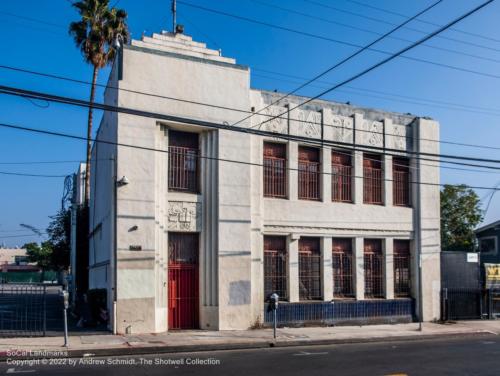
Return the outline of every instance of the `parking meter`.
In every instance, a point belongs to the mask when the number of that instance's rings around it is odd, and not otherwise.
[[[63,299],[64,309],[68,309],[69,307],[69,293],[65,290],[61,291],[61,293]]]
[[[279,301],[279,295],[276,293],[272,293],[269,299],[271,307],[273,311],[273,334],[275,340],[276,338],[277,318],[277,312]]]
[[[270,300],[271,307],[273,310],[277,310],[279,302],[279,295],[277,293],[273,293],[272,295],[271,293]]]
[[[69,293],[65,290],[61,290],[60,294],[63,298],[63,311],[64,317],[63,315],[64,323],[64,347],[68,347],[68,335],[67,314],[67,310],[69,307]]]

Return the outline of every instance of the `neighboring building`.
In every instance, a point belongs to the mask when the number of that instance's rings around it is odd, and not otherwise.
[[[3,272],[36,272],[41,270],[35,263],[31,263],[28,261],[28,257],[26,249],[22,248],[0,248],[0,271]]]
[[[481,227],[475,230],[476,235],[478,243],[478,249],[480,253],[481,264],[486,263],[500,264],[500,255],[498,251],[498,247],[500,234],[500,220]]]
[[[275,101],[282,94],[250,89],[250,70],[187,36],[165,32],[125,46],[111,73],[104,103],[174,116],[155,118],[105,112],[96,139],[137,146],[141,149],[95,142],[92,155],[90,222],[89,288],[107,288],[111,323],[116,332],[158,332],[179,328],[195,328],[215,330],[244,329],[265,320],[267,295],[276,291],[283,301],[279,310],[298,308],[307,315],[328,310],[337,303],[349,302],[351,312],[387,305],[384,315],[390,321],[401,305],[413,311],[418,292],[418,250],[422,251],[422,318],[426,321],[440,318],[440,246],[439,163],[412,158],[411,152],[439,153],[439,124],[430,119],[319,100],[292,111],[286,119],[277,118],[259,127],[259,123],[306,99],[293,95],[262,113],[235,125],[235,129],[258,129],[268,132],[258,136],[226,129],[214,129],[214,125],[231,125]],[[291,141],[275,136],[288,134],[295,138]],[[188,101],[208,103],[218,107],[203,106]],[[342,149],[326,145],[335,141]],[[186,100],[173,101],[159,96]]]
[[[77,296],[77,285],[83,279],[84,286],[81,290],[85,291],[87,287],[88,271],[88,262],[84,262],[88,257],[88,250],[84,252],[83,248],[86,248],[87,242],[82,242],[82,235],[87,236],[86,227],[86,223],[83,227],[82,206],[84,202],[84,189],[86,169],[86,163],[80,163],[77,172],[73,175],[72,194],[70,212],[71,210],[71,226],[70,249],[70,264],[68,286],[72,302],[75,303]],[[77,262],[79,254],[84,253],[84,257],[80,257],[81,262]]]

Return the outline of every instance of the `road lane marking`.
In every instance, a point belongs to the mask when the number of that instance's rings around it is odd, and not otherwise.
[[[28,370],[20,370],[16,371],[15,368],[10,368],[5,372],[8,374],[25,373],[31,373],[36,371],[34,369]]]
[[[319,355],[324,355],[329,353],[327,352],[317,352],[313,353],[304,351],[300,351],[300,352],[292,355],[297,356],[302,356]]]

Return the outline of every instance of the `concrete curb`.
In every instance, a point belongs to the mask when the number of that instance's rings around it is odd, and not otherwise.
[[[78,358],[93,357],[116,356],[133,356],[155,354],[180,353],[251,349],[297,347],[306,346],[335,345],[363,343],[397,342],[427,340],[439,338],[448,338],[479,336],[489,336],[498,334],[488,331],[481,330],[474,332],[462,332],[430,334],[387,337],[363,338],[356,338],[309,340],[296,340],[278,341],[246,342],[223,344],[204,344],[173,346],[169,345],[164,346],[126,347],[114,347],[94,349],[66,349],[62,347],[57,351],[67,352],[67,356],[56,356],[52,357],[36,356],[8,356],[6,351],[0,352],[0,362],[4,362],[8,359],[14,359],[18,360],[29,359],[58,358]]]

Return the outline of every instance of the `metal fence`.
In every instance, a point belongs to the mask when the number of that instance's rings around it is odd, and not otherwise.
[[[277,293],[280,299],[287,299],[287,264],[286,241],[286,237],[280,236],[264,236],[264,288],[265,300],[273,293]]]
[[[333,290],[334,297],[354,297],[353,281],[352,248],[352,239],[348,238],[349,239],[333,239],[332,250],[332,262]]]
[[[0,284],[0,337],[39,336],[44,336],[46,332],[47,321],[46,318],[46,286],[42,285],[10,285]]]
[[[272,197],[285,198],[287,195],[286,158],[279,158],[275,157],[265,156],[264,159],[264,196],[268,197]]]
[[[314,324],[324,324],[329,325],[345,323],[362,323],[366,324],[373,323],[411,322],[414,314],[414,301],[411,299],[398,299],[394,300],[341,301],[305,303],[280,303],[277,312],[277,317],[278,325],[304,325],[309,323]],[[268,304],[266,304],[264,315],[264,323],[268,325],[273,322],[273,313]]]
[[[452,320],[481,319],[483,308],[482,306],[484,291],[483,289],[460,288],[443,288],[441,292],[441,315],[443,321]]]

